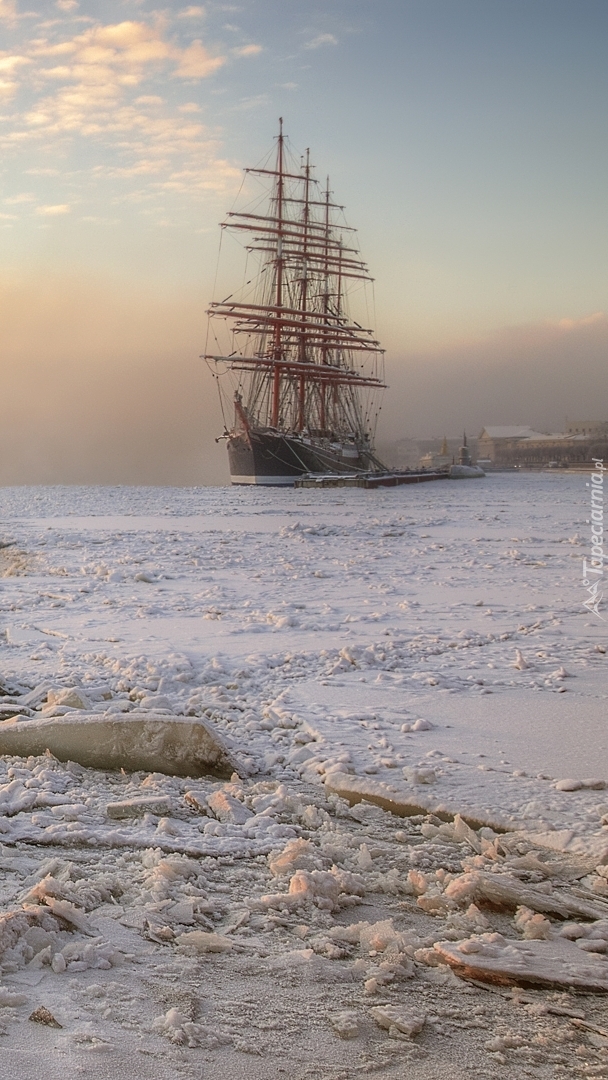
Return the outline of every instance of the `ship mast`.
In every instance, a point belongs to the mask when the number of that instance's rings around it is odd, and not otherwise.
[[[272,415],[272,427],[278,427],[279,419],[281,380],[281,372],[280,363],[282,359],[282,328],[281,313],[283,297],[283,154],[283,117],[279,121],[279,129],[277,159],[277,229],[276,280],[276,313],[274,339],[274,357]]]
[[[307,147],[304,171],[305,180],[304,186],[302,257],[301,301],[302,319],[303,325],[306,321],[308,282],[308,230],[310,211],[309,201],[310,179],[310,151]],[[305,375],[303,371],[299,375],[298,390],[298,409],[297,430],[301,432],[305,425],[305,404],[306,384]],[[307,360],[306,343],[306,330],[304,324],[303,326],[300,339],[299,356],[300,363],[304,364]]]
[[[233,344],[223,350],[218,341],[218,353],[207,353],[204,359],[226,365],[234,372],[250,373],[248,400],[236,410],[242,425],[266,429],[306,432],[326,438],[333,432],[348,438],[350,430],[364,442],[363,419],[357,397],[359,389],[375,390],[385,386],[374,370],[383,352],[371,329],[362,326],[350,317],[342,299],[346,282],[362,283],[372,280],[354,239],[355,231],[334,217],[344,209],[333,202],[328,180],[324,191],[313,177],[308,149],[298,169],[288,152],[281,117],[274,165],[247,169],[245,173],[273,182],[272,195],[265,211],[254,206],[230,212],[221,227],[237,235],[248,234],[247,249],[260,261],[259,290],[253,296],[245,291],[211,303],[208,313],[211,320],[222,320],[233,334]]]

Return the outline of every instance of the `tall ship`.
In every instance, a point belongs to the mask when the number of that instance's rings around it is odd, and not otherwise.
[[[316,179],[309,151],[297,158],[287,142],[281,118],[275,147],[257,167],[247,169],[235,207],[222,223],[219,273],[228,259],[227,295],[210,303],[206,348],[203,355],[218,380],[232,484],[292,485],[302,478],[360,478],[389,476],[375,453],[374,440],[380,394],[385,389],[383,351],[369,324],[373,308],[372,279],[359,251],[355,230],[346,224],[343,207],[334,200],[328,179],[322,184]],[[243,284],[234,290],[238,272]],[[428,473],[415,479],[436,478]]]

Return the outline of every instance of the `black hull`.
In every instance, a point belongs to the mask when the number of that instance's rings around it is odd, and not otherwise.
[[[259,432],[235,432],[228,436],[228,456],[232,483],[244,485],[287,486],[293,485],[296,479],[306,474],[351,474],[355,476],[372,468],[374,463],[367,456],[347,457],[323,444],[316,444],[294,436],[277,433]]]

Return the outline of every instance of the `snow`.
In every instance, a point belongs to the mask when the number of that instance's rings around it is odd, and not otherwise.
[[[592,1070],[602,1050],[589,1041],[600,1004],[586,996],[580,1028],[571,1028],[570,984],[600,990],[608,978],[608,759],[604,624],[582,608],[581,576],[587,495],[583,475],[498,475],[479,484],[433,485],[376,491],[216,489],[5,489],[0,555],[0,629],[3,635],[0,708],[0,837],[4,876],[0,888],[0,1028],[20,1080],[36,1075],[36,1055],[45,1054],[45,1076],[160,1077],[315,1075],[350,1077],[362,1070],[440,1080],[456,1077],[454,1059],[480,1077],[502,1059],[503,1075],[574,1073],[582,1047]],[[462,978],[475,962],[475,975],[539,987],[526,999],[483,990]],[[223,749],[224,777],[194,766],[192,731]],[[46,1008],[62,1028],[27,1019]],[[178,731],[186,751],[160,737]],[[561,1005],[546,996],[559,986]]]

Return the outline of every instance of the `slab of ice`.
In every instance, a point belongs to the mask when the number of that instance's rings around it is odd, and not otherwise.
[[[48,750],[61,761],[71,760],[90,768],[157,771],[168,775],[198,776],[210,773],[230,776],[237,767],[237,763],[221,739],[204,720],[196,717],[171,717],[148,715],[144,718],[129,714],[107,716],[79,714],[50,719],[8,720],[0,723],[0,754],[26,756],[43,754]]]
[[[163,815],[169,814],[171,810],[171,801],[168,796],[152,796],[137,797],[106,805],[106,813],[109,818],[118,819],[137,817],[144,813]]]
[[[221,953],[230,951],[233,947],[233,943],[225,936],[213,933],[197,930],[181,933],[177,938],[177,943],[182,946],[192,950],[198,953]]]
[[[520,879],[509,874],[490,873],[482,871],[474,871],[464,873],[452,879],[445,888],[443,896],[461,905],[483,902],[513,910],[521,906],[525,906],[536,912],[551,913],[566,918],[579,917],[593,919],[601,919],[605,913],[605,909],[601,904],[578,897],[563,889],[545,891],[523,883]]]
[[[548,940],[506,940],[501,934],[491,933],[458,942],[441,941],[434,944],[434,949],[441,961],[448,964],[461,976],[504,985],[535,985],[553,988],[574,987],[596,992],[608,992],[608,960],[597,954],[585,954],[572,942],[564,938]]]
[[[427,1018],[421,1014],[414,1014],[402,1007],[386,1005],[375,1007],[370,1010],[372,1016],[378,1025],[391,1033],[392,1029],[411,1038],[420,1033]]]

